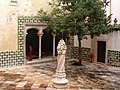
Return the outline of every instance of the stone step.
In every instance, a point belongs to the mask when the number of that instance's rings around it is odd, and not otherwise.
[[[56,62],[57,61],[57,57],[52,58],[54,57],[50,57],[48,58],[44,58],[40,60],[38,59],[33,59],[33,61],[27,61],[26,65],[31,65],[43,63]],[[70,58],[71,57],[66,57],[66,60],[69,60]]]

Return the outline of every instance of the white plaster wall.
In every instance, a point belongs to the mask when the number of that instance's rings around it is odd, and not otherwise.
[[[81,45],[82,47],[91,48],[91,40],[90,36],[87,36],[87,39],[83,39],[81,42]],[[78,37],[77,36],[78,35],[74,36],[74,46],[77,47],[78,47],[79,43],[78,45]]]
[[[81,45],[82,47],[91,48],[91,40],[90,36],[87,36],[87,39],[83,39],[81,43],[83,44]]]
[[[118,20],[119,25],[120,23],[120,0],[111,0],[111,13],[113,14],[112,17],[112,24],[114,20],[114,18],[115,18],[119,19]]]
[[[16,28],[17,22],[18,21],[14,19],[17,19],[15,17],[16,15],[15,10],[17,9],[13,8],[15,9],[13,13],[13,11],[10,12],[9,3],[10,5],[9,0],[3,0],[5,1],[1,0],[0,3],[0,12],[1,10],[0,15],[0,51],[4,51],[13,50],[11,51],[17,50],[17,38],[18,40],[17,35],[17,30],[15,30],[17,27]]]
[[[111,50],[120,51],[120,31],[115,31],[111,33],[110,33],[107,35],[99,35],[101,36],[97,37],[97,41],[106,41],[107,47],[106,45],[107,49],[107,50]]]
[[[36,15],[37,15],[37,12],[41,9],[42,9],[49,12],[51,7],[49,6],[49,2],[53,1],[51,0],[38,0],[40,1],[36,0],[31,0],[32,2],[32,11],[35,11],[31,14]]]
[[[115,32],[108,34],[109,39],[108,42],[108,49],[113,50],[120,51],[120,31],[115,31]]]
[[[79,45],[78,40],[78,36],[76,34],[74,37],[74,47],[78,47]]]
[[[106,13],[108,17],[110,14],[110,4],[109,2],[109,6],[106,7]],[[107,0],[109,1],[111,0]]]
[[[112,21],[112,24],[114,24],[114,19],[117,18],[118,20],[118,24],[120,24],[120,0],[111,0],[111,10],[112,18],[111,17]],[[109,6],[106,7],[106,11],[107,15],[110,15],[110,4],[109,2]],[[110,1],[110,0],[106,0],[109,1]],[[103,1],[104,0],[102,0],[102,1]]]
[[[52,0],[18,0],[18,5],[13,6],[11,5],[10,4],[10,0],[0,0],[0,52],[3,51],[17,51],[18,49],[18,16],[31,16],[36,15],[38,10],[40,10],[40,8],[44,8],[44,10],[48,10],[49,12],[48,2]]]

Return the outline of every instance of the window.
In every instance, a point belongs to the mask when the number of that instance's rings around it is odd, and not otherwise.
[[[18,5],[18,0],[10,0],[10,5]]]

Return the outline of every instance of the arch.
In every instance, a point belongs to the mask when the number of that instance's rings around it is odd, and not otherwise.
[[[43,34],[41,44],[41,51],[42,57],[51,56],[52,56],[53,52],[53,36],[50,30],[47,29],[49,28],[47,28],[43,30]]]
[[[39,50],[38,48],[39,52],[39,54],[38,58],[39,56],[38,60],[41,60],[42,59],[41,54],[42,56],[42,52],[41,52],[43,47],[41,47],[43,42],[42,43],[42,38],[45,38],[43,37],[47,35],[49,39],[49,36],[50,36],[51,39],[47,41],[49,42],[50,40],[51,42],[51,43],[46,45],[51,46],[51,48],[47,49],[49,51],[45,53],[47,54],[45,55],[50,56],[56,57],[55,56],[56,47],[55,49],[56,45],[56,35],[52,33],[51,34],[51,30],[50,32],[45,32],[47,31],[47,25],[41,24],[25,24],[24,30],[25,28],[24,33],[24,62],[25,64],[27,60],[26,59],[27,56],[26,53],[28,46],[26,44],[26,39],[31,31],[31,30],[35,30],[32,32],[35,32],[35,35],[36,33],[39,38]],[[46,42],[46,40],[43,41]],[[49,33],[50,35],[47,34]],[[49,52],[50,50],[50,54]]]
[[[26,55],[27,61],[29,59],[30,49],[29,51],[29,46],[32,46],[32,58],[35,59],[39,58],[39,38],[38,34],[37,34],[39,30],[35,28],[31,28],[27,29],[26,43]]]

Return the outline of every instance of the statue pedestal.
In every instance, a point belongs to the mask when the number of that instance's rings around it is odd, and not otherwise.
[[[60,89],[66,88],[67,86],[68,80],[65,78],[55,78],[51,81],[53,81],[53,87]]]

